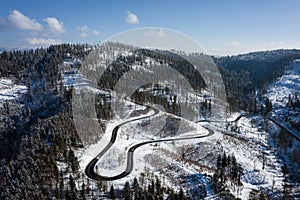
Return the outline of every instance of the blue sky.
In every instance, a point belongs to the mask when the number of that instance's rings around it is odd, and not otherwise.
[[[102,41],[111,36],[120,32],[136,28],[149,27],[159,27],[171,29],[181,32],[193,38],[203,46],[208,53],[221,55],[234,54],[259,50],[286,48],[300,48],[300,1],[294,0],[254,0],[250,1],[236,0],[223,1],[219,0],[193,1],[153,1],[139,0],[121,1],[75,0],[64,1],[50,0],[46,1],[34,0],[19,1],[15,0],[1,0],[0,5],[0,46],[22,46],[27,47],[44,46],[57,43],[89,43],[94,44]]]

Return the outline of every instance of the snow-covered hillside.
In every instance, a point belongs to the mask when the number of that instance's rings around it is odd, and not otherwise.
[[[279,58],[283,55],[291,55],[296,54],[300,52],[299,50],[277,49],[279,50],[261,51],[253,52],[245,54],[236,55],[231,57],[236,60],[253,61],[273,60],[275,60]]]
[[[224,186],[236,197],[247,199],[252,191],[262,191],[269,195],[278,197],[283,185],[282,163],[271,142],[270,136],[266,130],[266,123],[264,118],[259,116],[243,117],[237,122],[231,122],[241,114],[237,112],[230,116],[225,117],[226,110],[219,110],[224,119],[213,123],[197,123],[187,120],[182,121],[183,128],[180,133],[170,137],[184,137],[202,134],[213,133],[212,135],[204,138],[163,142],[152,144],[147,144],[137,148],[134,154],[134,162],[133,171],[124,178],[108,182],[108,184],[120,189],[124,186],[124,181],[130,181],[143,174],[149,177],[158,177],[161,182],[177,191],[182,188],[188,195],[195,199],[201,199],[203,194],[206,199],[217,199],[219,194],[213,187],[212,177],[217,171],[216,163],[218,156],[224,154],[234,156],[243,169],[243,174],[240,178],[242,184],[237,185],[229,180]],[[155,116],[145,119],[123,124],[123,122],[134,119],[130,114],[145,107],[137,105],[125,98],[124,103],[127,115],[122,118],[115,117],[111,120],[106,121],[106,130],[101,136],[99,141],[91,145],[86,145],[84,149],[79,149],[75,152],[79,159],[81,170],[84,171],[89,162],[99,154],[111,140],[114,128],[118,126],[116,140],[106,153],[102,155],[95,167],[95,171],[102,176],[110,177],[118,175],[125,171],[127,162],[126,158],[129,148],[142,141],[156,140],[164,138],[158,132],[159,125],[164,125],[168,114],[162,110]],[[299,77],[297,60],[292,67],[270,90],[268,94],[270,99],[279,106],[284,105],[285,100],[281,99],[287,92],[291,93],[299,90]],[[64,73],[63,78],[63,84],[68,87],[73,86],[78,89],[87,89],[92,90],[96,93],[98,89],[91,87],[86,78],[76,73]],[[160,63],[149,57],[144,57],[138,62],[132,62],[131,69],[142,73],[152,71],[153,63],[159,65]],[[182,102],[190,103],[193,99],[200,101],[200,97],[190,92],[187,96],[178,92],[178,99],[182,98]],[[172,88],[177,84],[168,82],[169,85],[159,84]],[[152,89],[151,96],[159,95]],[[151,111],[142,115],[152,115],[154,111]],[[107,56],[104,50],[102,57]],[[117,101],[115,97],[111,102]],[[149,88],[144,88],[145,92]]]
[[[218,123],[212,124],[205,123],[201,125],[207,126],[214,131],[213,135],[207,138],[199,139],[184,140],[173,142],[164,142],[146,145],[137,149],[134,155],[134,169],[130,175],[122,179],[110,182],[117,188],[122,188],[125,181],[129,181],[143,173],[153,174],[161,179],[163,183],[177,190],[182,188],[189,194],[196,198],[196,194],[202,193],[198,185],[204,185],[207,191],[206,199],[213,199],[217,196],[212,189],[211,180],[215,167],[217,155],[226,152],[227,155],[234,155],[242,166],[244,170],[244,174],[242,178],[243,187],[237,188],[231,188],[232,194],[243,199],[248,199],[249,195],[252,190],[276,191],[281,190],[283,177],[281,170],[281,164],[277,155],[268,144],[268,134],[260,129],[261,118],[247,118],[243,117],[236,125],[237,130],[225,130],[223,125]],[[155,138],[155,133],[141,127],[141,122],[138,121],[127,124],[119,130],[118,138],[115,145],[100,159],[97,169],[99,174],[111,176],[116,175],[125,170],[126,154],[126,149],[133,144],[138,142]],[[98,143],[87,147],[82,151],[77,152],[81,165],[83,171],[87,164],[105,145],[102,141]],[[186,121],[184,126],[187,127],[187,133],[181,135],[194,135],[207,132],[204,128],[191,122]],[[122,121],[115,120],[109,123],[105,135],[107,135],[106,141],[109,140],[112,129]],[[128,135],[128,133],[135,133],[135,139]],[[185,158],[182,157],[184,152]]]
[[[290,68],[291,69],[286,70],[285,74],[281,77],[273,84],[270,86],[266,95],[272,102],[275,107],[283,107],[287,104],[289,95],[293,96],[296,92],[300,97],[300,60],[295,60]]]
[[[4,102],[9,101],[18,100],[21,96],[21,95],[26,93],[27,92],[27,88],[25,85],[19,84],[15,84],[13,81],[13,80],[6,78],[0,78],[0,106],[2,107],[4,103]]]

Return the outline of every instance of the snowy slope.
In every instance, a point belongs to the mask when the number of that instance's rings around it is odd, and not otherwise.
[[[27,88],[25,85],[17,84],[14,83],[13,80],[6,78],[0,78],[0,107],[2,107],[4,103],[4,102],[8,101],[17,100],[21,97],[21,95],[26,93],[27,92]]]
[[[295,93],[297,93],[299,97],[300,93],[300,60],[294,60],[293,65],[292,64],[291,69],[287,70],[283,76],[278,79],[275,83],[270,86],[266,95],[272,102],[275,107],[284,107],[288,101],[288,99],[289,93],[292,97]]]
[[[260,123],[263,119],[258,117],[250,118],[243,117],[237,124],[238,132],[226,130],[227,135],[224,135],[224,126],[218,123],[210,124],[206,123],[202,125],[209,126],[215,133],[211,136],[206,138],[200,139],[185,140],[173,142],[164,142],[150,145],[146,145],[137,149],[134,158],[134,170],[130,175],[120,180],[112,181],[115,188],[122,188],[125,181],[129,181],[143,173],[152,173],[161,179],[167,185],[177,190],[183,188],[187,193],[191,194],[198,193],[194,191],[199,189],[199,185],[205,185],[207,192],[206,199],[214,199],[215,195],[211,188],[210,179],[207,175],[212,175],[210,168],[214,168],[217,154],[225,151],[227,155],[235,155],[238,161],[244,169],[244,173],[242,180],[244,186],[241,188],[231,188],[231,193],[243,199],[248,199],[249,193],[253,190],[271,190],[272,187],[276,191],[282,189],[282,182],[283,178],[281,170],[281,164],[277,155],[268,144],[268,134],[260,129]],[[116,175],[125,169],[124,163],[126,155],[126,150],[130,145],[146,138],[151,139],[156,137],[151,130],[141,129],[139,121],[124,125],[120,130],[118,139],[115,146],[102,158],[98,164],[98,173],[102,175]],[[92,157],[104,147],[101,143],[87,147],[84,151],[79,153],[79,155],[82,171]],[[182,135],[198,134],[205,131],[202,127],[191,122],[186,121],[184,126],[192,128],[190,132],[187,127],[187,133]],[[114,122],[109,123],[106,135],[110,135],[113,127],[122,121],[114,120]],[[195,162],[189,162],[182,160],[182,154],[185,150],[186,160],[194,160]],[[128,139],[128,133],[136,133],[135,138]],[[262,169],[263,163],[262,153],[265,155],[265,169]],[[207,169],[201,165],[207,166]]]
[[[201,199],[197,194],[204,187],[207,191],[206,199],[215,199],[217,194],[211,189],[211,178],[216,167],[216,160],[218,155],[224,152],[228,155],[234,155],[245,170],[242,179],[243,187],[238,188],[227,185],[231,192],[236,196],[243,199],[249,199],[249,193],[253,190],[259,190],[270,191],[273,187],[275,192],[282,189],[282,179],[281,164],[278,157],[268,143],[268,135],[263,129],[263,119],[258,117],[247,118],[243,117],[239,122],[229,126],[236,126],[235,130],[226,129],[225,123],[203,123],[199,124],[186,120],[183,123],[183,129],[176,137],[196,135],[207,131],[201,126],[206,126],[215,133],[207,138],[198,139],[184,140],[173,142],[164,142],[145,145],[137,149],[134,154],[134,168],[131,174],[124,178],[109,182],[116,188],[122,188],[125,181],[129,181],[143,173],[151,177],[158,176],[161,180],[161,182],[177,191],[181,188],[196,199]],[[97,173],[106,176],[112,176],[121,173],[125,168],[126,153],[129,147],[138,142],[157,139],[161,136],[157,132],[157,127],[164,121],[167,114],[162,111],[158,115],[148,120],[157,126],[141,126],[146,120],[138,121],[127,124],[121,127],[118,131],[117,141],[112,147],[99,161],[97,165]],[[131,102],[126,101],[125,106],[129,108],[127,111],[127,118],[123,119],[115,118],[106,124],[106,131],[102,138],[98,143],[84,147],[86,148],[77,151],[82,172],[87,165],[107,144],[111,136],[113,128],[126,120],[131,120],[130,113],[143,107],[135,106],[128,106]],[[90,85],[80,75],[76,74],[70,75],[68,74],[63,76],[65,86],[85,87]],[[136,63],[132,66],[132,70],[145,71],[151,69],[151,63],[156,62],[150,58],[145,58],[145,62],[142,67]],[[228,117],[226,121],[233,121],[239,114],[235,113],[234,115]],[[266,162],[264,170],[263,168],[263,161],[262,154],[264,154]],[[193,94],[189,94],[190,98],[202,99]],[[73,85],[79,83],[76,79],[83,79],[82,85]],[[289,74],[286,75],[297,76],[295,73]],[[220,110],[220,113],[225,113],[225,110]],[[179,94],[179,98],[185,96]],[[283,94],[277,94],[279,98]],[[104,51],[103,56],[107,56]],[[293,80],[297,80],[295,76]]]

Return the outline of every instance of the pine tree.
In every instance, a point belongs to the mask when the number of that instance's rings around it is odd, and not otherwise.
[[[260,192],[259,196],[259,200],[265,200],[265,197],[263,192]]]
[[[154,194],[155,190],[155,185],[153,180],[151,180],[151,184],[149,185],[148,186],[148,192],[152,194]]]
[[[131,191],[130,186],[128,181],[126,181],[124,188],[123,194],[124,200],[130,200],[131,198]]]
[[[265,107],[266,105],[266,112],[268,113],[272,111],[272,102],[268,99],[270,98],[266,98]]]
[[[132,186],[134,193],[134,199],[140,199],[141,198],[140,193],[139,182],[138,184],[137,178],[134,178],[134,180]]]
[[[69,182],[72,193],[73,192],[76,190],[75,183],[73,178],[71,174],[69,176]]]
[[[266,169],[265,168],[265,164],[266,160],[265,157],[265,153],[263,151],[262,155],[263,163],[262,162],[263,166],[262,164],[262,170]]]
[[[68,200],[72,200],[72,198],[68,189],[68,187],[65,194],[65,199]]]
[[[156,194],[158,194],[159,195],[161,191],[161,184],[159,179],[157,177],[156,179],[156,185],[155,183]]]
[[[83,200],[87,199],[85,197],[85,185],[86,184],[82,183],[81,192],[81,199]]]
[[[230,166],[231,162],[231,156],[229,154],[227,157],[227,166]]]
[[[220,170],[221,166],[221,159],[222,161],[221,156],[219,153],[217,160],[217,169]]]
[[[227,157],[225,152],[223,153],[222,162],[222,169],[224,169],[227,165]]]
[[[184,193],[181,187],[178,195],[179,200],[184,200]]]
[[[113,185],[112,184],[110,188],[109,197],[112,199],[116,199],[116,195]]]

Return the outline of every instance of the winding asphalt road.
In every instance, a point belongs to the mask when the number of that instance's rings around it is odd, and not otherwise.
[[[214,120],[206,120],[208,119],[203,120],[199,120],[194,123],[205,122],[209,122],[224,123],[228,123],[229,122],[230,123],[239,121],[241,118],[247,116],[244,114],[240,114],[242,115],[239,115],[236,119],[232,121],[228,121]]]
[[[95,172],[95,167],[97,163],[100,159],[111,147],[115,142],[117,137],[117,133],[119,129],[121,126],[131,122],[147,118],[151,116],[153,116],[159,113],[158,109],[152,108],[153,109],[155,113],[149,116],[146,116],[131,120],[122,123],[116,126],[113,130],[111,139],[107,146],[93,159],[88,164],[85,169],[85,173],[87,177],[95,180],[110,181],[120,179],[127,176],[128,175],[132,172],[133,168],[133,161],[134,151],[138,148],[142,146],[147,144],[154,143],[172,141],[180,140],[195,139],[202,138],[210,136],[214,134],[214,131],[210,129],[206,128],[207,129],[209,133],[205,135],[194,136],[190,137],[184,137],[174,138],[155,140],[147,141],[139,143],[129,148],[128,152],[127,153],[127,163],[125,171],[115,176],[107,177],[109,176],[103,176],[96,173]]]
[[[210,136],[214,134],[214,131],[210,129],[208,129],[209,133],[205,135],[189,137],[174,138],[157,140],[147,141],[139,143],[135,145],[130,148],[129,149],[127,153],[127,163],[125,171],[115,176],[107,177],[109,176],[103,176],[95,173],[94,169],[96,164],[99,160],[100,159],[98,156],[91,161],[87,166],[85,169],[85,172],[88,177],[95,180],[110,181],[120,179],[127,176],[128,175],[132,172],[133,168],[133,161],[134,151],[138,148],[144,145],[152,143],[164,142],[171,141],[182,140],[193,139],[202,138]]]
[[[106,147],[87,165],[85,169],[85,173],[89,178],[97,180],[102,179],[100,180],[105,180],[105,178],[100,178],[103,177],[95,173],[94,168],[96,164],[99,160],[111,147],[115,142],[117,138],[117,133],[120,127],[128,123],[139,120],[148,118],[155,115],[159,113],[159,112],[160,111],[155,108],[151,108],[154,110],[154,114],[130,120],[122,123],[118,125],[113,129],[112,134],[110,141]],[[117,179],[112,179],[115,180]]]
[[[128,152],[127,153],[127,163],[125,171],[115,176],[103,176],[96,173],[95,172],[95,167],[97,163],[100,159],[111,147],[115,142],[117,137],[117,133],[120,127],[128,123],[139,120],[147,118],[151,116],[153,116],[159,113],[160,112],[156,109],[154,108],[150,108],[154,110],[154,114],[151,115],[138,118],[124,122],[118,125],[113,129],[111,139],[107,146],[93,159],[90,162],[86,167],[85,169],[85,173],[87,177],[95,180],[110,181],[120,179],[127,176],[128,175],[132,172],[133,168],[133,161],[134,151],[138,148],[142,146],[147,144],[154,143],[172,141],[182,140],[195,139],[201,138],[208,137],[214,134],[214,131],[208,128],[205,129],[207,129],[209,133],[205,135],[194,136],[190,137],[184,137],[164,139],[147,141],[139,143],[129,148]],[[266,118],[274,122],[282,128],[285,129],[291,134],[299,140],[299,136],[294,134],[290,133],[290,130],[287,130],[286,126],[284,126],[276,120],[270,116]],[[211,122],[226,123],[226,121],[220,121],[200,120],[195,122]],[[246,115],[241,115],[236,118],[236,119],[232,121],[227,121],[230,122],[236,122]]]

